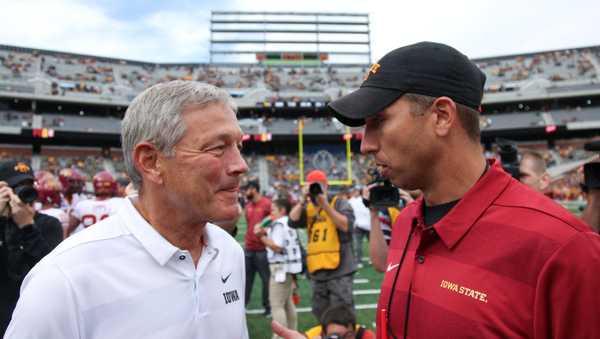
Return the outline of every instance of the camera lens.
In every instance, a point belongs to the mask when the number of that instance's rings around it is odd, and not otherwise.
[[[37,198],[37,191],[32,186],[26,185],[21,185],[23,186],[19,186],[15,187],[14,191],[15,193],[19,198],[22,202],[28,204],[34,202]]]
[[[312,183],[309,187],[309,193],[314,196],[318,195],[319,194],[323,193],[321,186],[319,183]]]

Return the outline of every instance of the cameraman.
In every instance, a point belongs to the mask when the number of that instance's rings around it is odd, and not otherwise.
[[[369,245],[370,257],[373,267],[380,272],[385,272],[387,267],[386,264],[388,253],[388,249],[392,233],[392,226],[395,222],[402,208],[415,200],[408,191],[397,189],[399,194],[400,200],[396,206],[377,207],[375,202],[371,201],[370,194],[370,188],[363,190],[363,199],[369,203],[369,206],[371,227],[369,239]]]
[[[333,305],[326,310],[320,320],[320,325],[314,327],[305,332],[305,336],[309,339],[375,339],[375,333],[361,325],[357,324],[356,316],[352,308],[342,304],[339,305]]]
[[[303,196],[292,209],[289,215],[289,226],[293,228],[307,228],[308,237],[307,254],[307,263],[309,275],[313,283],[312,312],[319,320],[326,308],[333,304],[344,304],[353,308],[352,286],[353,280],[353,274],[356,270],[356,263],[353,252],[352,243],[352,234],[354,222],[354,216],[352,208],[346,199],[337,196],[329,201],[327,196],[328,182],[325,172],[314,170],[307,174],[307,184],[303,189]]]
[[[34,179],[33,173],[28,165],[21,162],[9,161],[0,164],[0,321],[0,336],[3,336],[11,317],[12,312],[18,299],[21,282],[32,267],[62,241],[63,233],[61,224],[57,218],[34,212],[33,203],[38,195],[33,187]]]

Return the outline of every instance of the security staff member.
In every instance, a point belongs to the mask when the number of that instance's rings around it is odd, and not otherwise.
[[[44,214],[36,213],[33,207],[33,203],[36,195],[33,187],[34,175],[29,165],[23,162],[7,161],[0,164],[0,303],[0,337],[2,337],[8,325],[19,295],[19,289],[24,278],[31,268],[62,241],[63,234],[62,227],[58,219]],[[21,196],[30,198],[32,201],[23,201],[18,197],[18,192],[30,193]]]
[[[393,50],[371,67],[360,89],[330,104],[338,119],[350,126],[366,125],[360,152],[373,155],[382,173],[397,187],[423,190],[423,195],[401,213],[394,227],[377,312],[377,338],[517,338],[599,338],[600,332],[597,316],[600,312],[600,277],[594,268],[600,267],[600,236],[558,204],[513,179],[494,161],[486,162],[479,141],[480,137],[478,109],[483,95],[485,76],[466,56],[449,46],[437,43],[423,42]]]
[[[308,235],[307,256],[307,265],[313,287],[312,304],[312,312],[319,319],[327,308],[333,304],[343,304],[353,308],[352,284],[353,280],[353,274],[356,270],[356,262],[354,258],[352,247],[352,237],[354,218],[352,207],[346,199],[339,197],[335,197],[329,202],[327,196],[328,182],[326,174],[318,169],[308,173],[306,180],[307,184],[304,189],[304,195],[300,202],[293,207],[289,215],[289,226],[293,228],[306,227]],[[318,184],[321,189],[321,193],[311,196],[307,189],[313,184]]]

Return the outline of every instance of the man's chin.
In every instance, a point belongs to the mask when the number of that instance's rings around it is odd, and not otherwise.
[[[214,209],[214,215],[210,218],[211,222],[215,223],[224,222],[230,222],[239,218],[241,214],[241,208],[237,204],[230,207],[219,209],[220,210]]]

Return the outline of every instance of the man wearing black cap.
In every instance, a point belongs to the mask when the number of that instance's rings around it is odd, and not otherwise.
[[[423,190],[424,195],[402,213],[394,226],[385,277],[382,285],[377,314],[378,338],[501,337],[561,338],[568,337],[600,337],[600,326],[595,322],[600,310],[600,276],[588,268],[600,266],[600,237],[566,210],[544,196],[513,179],[494,161],[486,162],[479,142],[479,110],[486,76],[465,56],[450,46],[427,41],[397,49],[389,53],[370,69],[360,89],[330,104],[338,119],[351,126],[365,125],[361,153],[373,154],[381,172],[398,187]]]
[[[33,187],[34,179],[33,173],[28,164],[21,162],[9,161],[0,164],[0,304],[0,337],[4,335],[18,298],[20,285],[26,275],[32,267],[62,241],[62,227],[58,219],[42,214],[36,213],[32,205],[36,197],[36,192]]]
[[[366,125],[360,152],[373,155],[380,170],[397,187],[422,190],[423,196],[407,206],[395,221],[377,311],[377,338],[600,338],[600,328],[597,319],[600,309],[600,275],[592,268],[600,267],[600,237],[563,207],[512,178],[494,160],[486,162],[479,141],[478,108],[482,99],[485,76],[467,57],[450,46],[427,41],[393,50],[370,69],[360,89],[330,104],[337,118],[350,126]]]

